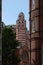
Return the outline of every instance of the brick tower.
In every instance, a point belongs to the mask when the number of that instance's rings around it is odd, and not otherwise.
[[[29,11],[30,17],[30,45],[29,48],[30,46],[29,50],[30,48],[29,59],[29,65],[43,65],[43,0],[30,0],[30,13]]]
[[[18,16],[18,18],[16,22],[16,41],[17,39],[20,43],[19,50],[19,55],[21,62],[20,60],[20,65],[29,65],[29,61],[28,58],[29,60],[28,50],[26,37],[26,21],[24,17],[24,13],[22,11]]]
[[[23,47],[26,43],[26,22],[24,18],[24,14],[22,13],[20,13],[18,17],[18,19],[16,23],[16,33],[17,31],[16,35],[16,39],[20,41],[18,42],[21,42],[21,44]]]

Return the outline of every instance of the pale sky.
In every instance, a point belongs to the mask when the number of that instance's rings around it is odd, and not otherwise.
[[[6,25],[11,25],[9,24],[14,25],[16,24],[16,21],[20,12],[23,12],[25,16],[26,21],[26,25],[29,30],[29,1],[27,0],[2,0],[2,20],[5,24]]]

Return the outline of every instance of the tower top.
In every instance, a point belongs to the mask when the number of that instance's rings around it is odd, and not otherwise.
[[[18,14],[24,16],[24,14],[25,13],[21,12]]]
[[[18,16],[18,19],[22,21],[23,19],[24,21],[24,13],[22,12],[20,12]]]

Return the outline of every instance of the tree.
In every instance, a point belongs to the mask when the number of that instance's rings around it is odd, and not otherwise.
[[[5,65],[17,65],[17,63],[21,60],[16,56],[15,51],[17,47],[18,45],[19,47],[19,43],[16,39],[16,34],[14,33],[13,32],[11,27],[7,28],[9,27],[4,27],[2,30],[2,64]]]

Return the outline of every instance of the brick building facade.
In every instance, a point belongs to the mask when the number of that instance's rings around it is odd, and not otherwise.
[[[30,16],[29,21],[30,19],[30,35],[29,33],[30,39],[29,38],[30,43],[29,41],[29,48],[30,46],[29,50],[30,48],[29,57],[29,65],[43,65],[43,0],[30,0],[30,13],[29,11]]]

